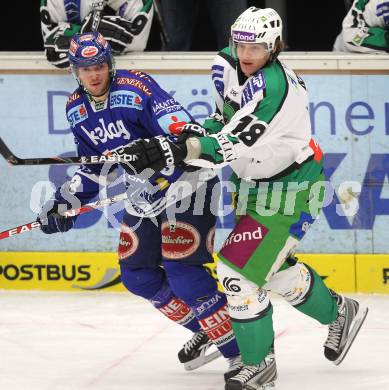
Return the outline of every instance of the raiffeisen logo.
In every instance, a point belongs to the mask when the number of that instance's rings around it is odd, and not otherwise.
[[[251,42],[255,41],[256,36],[255,35],[254,33],[251,33],[239,31],[234,31],[233,34],[233,40],[236,41]]]
[[[222,248],[229,245],[233,243],[239,243],[242,241],[256,240],[260,240],[263,238],[262,234],[261,227],[258,227],[255,231],[251,232],[252,231],[245,231],[241,233],[231,233],[227,240],[223,243]]]

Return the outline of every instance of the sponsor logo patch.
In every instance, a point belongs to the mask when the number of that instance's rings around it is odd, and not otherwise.
[[[246,215],[241,218],[234,229],[223,244],[220,254],[238,268],[242,269],[246,264],[256,249],[261,243],[266,236],[269,230],[263,225],[259,223],[249,216]]]
[[[194,315],[191,310],[184,302],[177,298],[173,298],[169,303],[162,307],[158,309],[160,311],[167,317],[173,321],[180,324],[184,325],[190,322],[190,320],[194,318]]]
[[[236,158],[236,154],[233,147],[233,143],[228,139],[227,135],[219,133],[214,136],[217,140],[219,144],[220,148],[217,152],[218,153],[222,156],[223,156],[223,161],[228,162],[228,161],[232,161]]]
[[[74,101],[80,98],[80,94],[77,92],[74,93],[68,97],[68,99],[66,105],[68,105],[72,103]]]
[[[250,102],[258,92],[266,88],[266,85],[264,77],[262,72],[259,72],[259,73],[252,77],[245,87],[242,93],[242,101],[241,106],[243,106]]]
[[[138,249],[139,245],[139,239],[135,232],[130,229],[127,225],[122,225],[122,229],[120,235],[118,250],[118,256],[119,260],[123,260],[130,256]]]
[[[79,38],[80,42],[89,41],[93,40],[94,38],[93,34],[86,34]]]
[[[255,33],[251,33],[242,31],[233,31],[233,41],[242,42],[254,42],[256,38],[256,37]]]
[[[72,127],[81,122],[82,122],[88,118],[88,114],[86,108],[84,104],[81,104],[71,109],[67,112],[67,116],[68,120]]]
[[[219,347],[230,342],[233,337],[234,337],[227,305],[225,305],[210,316],[203,319],[199,320],[201,327],[206,333],[209,338]]]
[[[153,80],[146,74],[140,71],[136,70],[129,70],[129,73],[133,74],[140,78],[144,79],[150,82]]]
[[[168,114],[164,115],[157,120],[159,125],[165,133],[169,134],[178,135],[181,133],[183,126],[191,120],[188,114],[184,111],[178,111],[173,114]]]
[[[121,91],[116,91],[111,93],[109,99],[110,103],[110,108],[124,107],[138,109],[136,110],[141,110],[143,109],[142,104],[142,100],[140,96],[134,92],[132,91],[127,91],[123,90]]]
[[[94,57],[98,52],[98,49],[94,46],[87,46],[81,50],[81,55],[86,58]]]
[[[171,98],[172,99],[163,100],[165,101],[154,102],[152,109],[154,113],[157,117],[167,114],[182,110],[182,107],[175,99]]]
[[[101,126],[96,127],[92,130],[88,130],[85,126],[81,125],[81,129],[89,138],[96,146],[100,143],[105,143],[113,139],[118,138],[122,138],[128,141],[132,136],[126,128],[122,120],[118,120],[114,123],[110,122],[106,124],[104,118],[100,118],[99,121]]]
[[[200,235],[197,229],[188,223],[177,221],[174,225],[170,225],[169,222],[164,222],[161,227],[162,239],[162,257],[173,260],[177,260],[185,258],[193,254],[198,249],[200,242]]]
[[[129,85],[134,87],[140,90],[146,94],[146,95],[150,96],[152,95],[152,91],[141,81],[133,78],[123,77],[118,77],[117,80],[117,84],[120,85]]]

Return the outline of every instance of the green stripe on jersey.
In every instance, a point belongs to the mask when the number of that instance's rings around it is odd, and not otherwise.
[[[364,11],[366,6],[369,2],[371,0],[358,0],[355,6],[356,6],[357,9],[361,11]]]
[[[253,113],[254,115],[264,122],[269,123],[280,110],[288,92],[288,84],[285,73],[279,61],[275,61],[269,66],[263,67],[263,73],[266,85],[264,92],[264,98],[259,103]]]
[[[368,29],[369,36],[364,39],[361,46],[370,48],[376,50],[387,50],[388,48],[388,42],[387,37],[388,33],[385,29],[378,27],[372,27]]]
[[[153,4],[153,0],[143,0],[143,6],[141,10],[139,11],[142,12],[149,13],[150,10]]]

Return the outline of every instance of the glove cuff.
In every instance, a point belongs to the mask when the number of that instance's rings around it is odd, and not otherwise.
[[[188,161],[199,158],[201,153],[201,143],[199,138],[195,137],[191,137],[187,139],[185,143],[187,148],[187,155],[184,161]]]

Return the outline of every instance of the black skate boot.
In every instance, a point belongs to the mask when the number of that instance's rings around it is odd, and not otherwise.
[[[178,356],[179,361],[184,364],[184,368],[189,371],[196,369],[212,361],[221,356],[221,353],[217,350],[206,355],[206,351],[214,344],[212,342],[203,331],[199,331],[194,334],[191,340],[184,344],[183,348],[179,351]]]
[[[238,374],[241,369],[242,369],[243,365],[240,355],[234,357],[228,358],[229,367],[227,371],[224,374],[224,379],[226,383],[227,381],[227,380]]]
[[[360,329],[367,315],[368,311],[368,307],[361,307],[358,302],[352,299],[333,293],[337,298],[338,312],[338,316],[336,320],[329,325],[329,333],[324,345],[324,353],[325,357],[336,365],[339,365],[345,357]]]
[[[263,390],[267,389],[271,389],[275,387],[274,381],[277,379],[277,370],[274,352],[272,349],[261,363],[257,365],[244,365],[238,374],[227,380],[225,387],[225,390],[255,390],[259,389]]]

